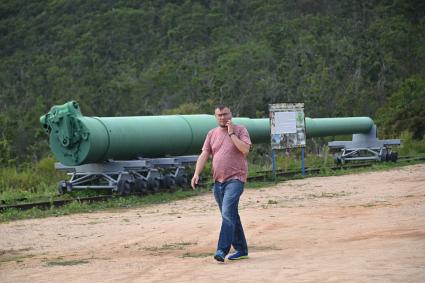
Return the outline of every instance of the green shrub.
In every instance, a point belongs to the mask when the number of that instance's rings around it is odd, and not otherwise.
[[[47,157],[34,164],[25,164],[19,167],[0,167],[0,199],[4,201],[12,199],[22,198],[33,199],[41,197],[51,196],[56,194],[56,186],[59,181],[66,178],[65,174],[54,169],[54,159],[51,157]]]
[[[425,154],[425,137],[421,140],[417,140],[413,139],[413,134],[407,131],[405,131],[401,133],[400,138],[402,142],[400,148],[393,150],[398,151],[399,155],[418,155]]]

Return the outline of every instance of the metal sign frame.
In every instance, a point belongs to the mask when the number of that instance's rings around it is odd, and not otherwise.
[[[281,103],[277,104],[269,104],[269,112],[271,133],[272,163],[273,175],[276,179],[276,150],[280,149],[301,148],[302,177],[305,175],[304,157],[306,142],[305,120],[304,109],[304,103]]]
[[[273,104],[269,105],[271,133],[271,143],[272,149],[283,149],[305,147],[306,143],[305,125],[304,104],[302,103],[282,103],[278,104]]]

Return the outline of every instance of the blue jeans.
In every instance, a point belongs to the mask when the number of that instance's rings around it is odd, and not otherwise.
[[[222,223],[219,238],[217,249],[222,251],[227,255],[229,252],[232,245],[235,250],[248,254],[248,248],[243,229],[238,211],[238,205],[240,197],[244,189],[244,183],[238,180],[230,180],[222,183],[218,182],[214,182],[213,192],[222,216]]]

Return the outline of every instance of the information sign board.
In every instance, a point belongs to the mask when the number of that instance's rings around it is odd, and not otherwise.
[[[269,107],[271,130],[271,143],[272,149],[281,149],[305,147],[306,142],[305,127],[304,104],[302,103],[282,103],[278,104],[270,104]]]

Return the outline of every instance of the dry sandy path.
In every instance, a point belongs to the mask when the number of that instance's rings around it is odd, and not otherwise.
[[[241,214],[250,247],[250,259],[222,264],[215,262],[210,255],[214,252],[220,224],[219,214],[211,194],[165,204],[135,209],[18,221],[0,224],[0,282],[224,282],[425,282],[425,163],[387,171],[332,177],[319,177],[285,182],[269,188],[245,190],[241,202]]]

